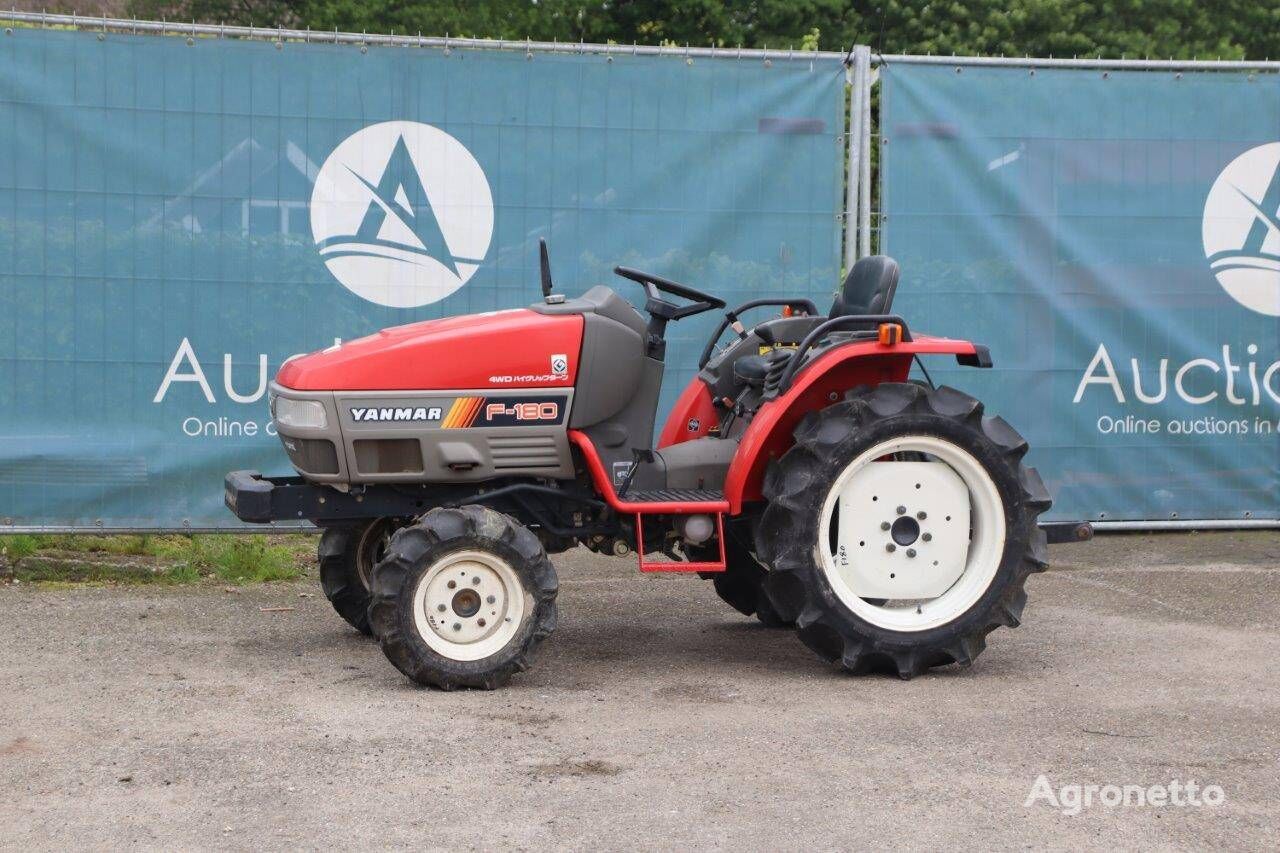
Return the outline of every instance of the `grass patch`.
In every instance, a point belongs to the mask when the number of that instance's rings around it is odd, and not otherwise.
[[[315,558],[315,538],[304,534],[286,535],[106,535],[24,534],[0,537],[0,555],[16,580],[49,584],[82,583],[144,583],[189,584],[207,580],[235,584],[291,580],[305,575]]]
[[[302,570],[294,554],[285,546],[268,544],[265,536],[231,537],[218,540],[206,553],[209,568],[221,580],[232,583],[266,582],[293,579],[301,576]]]
[[[5,537],[0,545],[0,553],[12,561],[19,560],[36,552],[39,548],[38,536],[26,534],[21,534]]]

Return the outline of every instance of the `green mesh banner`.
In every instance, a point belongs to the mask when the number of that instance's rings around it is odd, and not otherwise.
[[[538,299],[537,239],[548,239],[558,289],[571,295],[607,281],[636,301],[641,289],[609,274],[615,263],[644,268],[739,302],[757,296],[830,295],[839,277],[844,73],[838,62],[576,55],[283,43],[86,33],[19,28],[0,42],[0,516],[8,526],[215,527],[234,522],[222,505],[222,477],[230,469],[286,473],[288,460],[268,429],[264,384],[287,356],[419,319],[521,306]],[[697,355],[717,319],[710,315],[673,325],[662,411],[693,373]]]
[[[1024,433],[1033,446],[1030,461],[1040,469],[1056,498],[1054,517],[1123,520],[1280,518],[1280,163],[1280,82],[1274,74],[1142,72],[896,64],[882,70],[884,249],[901,261],[904,272],[896,306],[920,328],[988,343],[997,366],[990,372],[939,370],[934,376],[973,391]]]

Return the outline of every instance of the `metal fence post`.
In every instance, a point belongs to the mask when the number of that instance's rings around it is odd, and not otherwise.
[[[860,161],[863,152],[861,144],[861,94],[863,90],[860,66],[853,59],[846,71],[846,78],[850,84],[848,105],[849,109],[849,121],[846,133],[846,191],[843,227],[844,251],[843,260],[845,271],[851,269],[858,256],[858,233],[857,229],[860,179],[861,172]],[[854,46],[854,57],[858,48]]]
[[[866,257],[871,253],[870,224],[871,181],[871,48],[866,45],[860,45],[855,50],[855,63],[858,69],[857,78],[860,82],[860,104],[861,116],[859,125],[861,137],[858,144],[861,150],[859,184],[861,189],[858,213],[858,257]]]

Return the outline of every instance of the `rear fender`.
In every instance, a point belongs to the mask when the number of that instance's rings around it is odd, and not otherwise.
[[[912,340],[885,347],[876,341],[858,341],[834,348],[820,355],[798,372],[786,393],[762,406],[744,433],[726,478],[725,497],[729,502],[731,515],[740,513],[744,504],[762,499],[762,482],[769,463],[783,454],[793,443],[793,430],[806,414],[826,407],[840,400],[844,392],[862,385],[874,386],[886,382],[901,382],[908,378],[912,361],[916,355],[952,354],[961,364],[990,367],[990,359],[985,348],[966,341],[920,336]]]
[[[707,384],[695,376],[686,387],[674,404],[665,423],[657,445],[658,449],[682,442],[705,437],[718,422],[718,416]]]

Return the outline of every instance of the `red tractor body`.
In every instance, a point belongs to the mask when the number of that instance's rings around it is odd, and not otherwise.
[[[949,356],[970,367],[992,366],[984,346],[912,333],[902,317],[889,313],[898,275],[896,262],[879,256],[857,262],[827,315],[806,299],[760,299],[727,311],[654,443],[668,323],[725,306],[721,300],[663,278],[619,267],[617,273],[645,287],[644,315],[610,288],[598,286],[571,300],[553,293],[543,251],[543,300],[530,307],[413,323],[286,361],[269,389],[274,425],[299,477],[270,479],[249,471],[227,475],[226,504],[244,521],[309,519],[326,531],[320,547],[322,581],[333,606],[354,626],[378,636],[389,658],[414,680],[439,686],[495,686],[528,664],[528,653],[554,626],[555,574],[545,555],[579,545],[610,555],[638,554],[642,571],[695,572],[714,579],[717,593],[738,610],[770,624],[793,626],[814,650],[854,671],[886,665],[906,678],[940,662],[970,663],[992,626],[1018,622],[1026,575],[1043,567],[1044,532],[1036,518],[1050,503],[1037,475],[1020,464],[1027,443],[962,392],[908,379],[923,356]],[[769,305],[780,314],[748,328],[739,315]]]
[[[583,321],[580,315],[546,316],[523,308],[425,321],[381,330],[374,334],[287,361],[281,368],[275,380],[281,387],[301,391],[329,391],[444,390],[496,388],[560,388],[574,385],[582,339]],[[553,374],[547,354],[566,354],[566,370]]]

